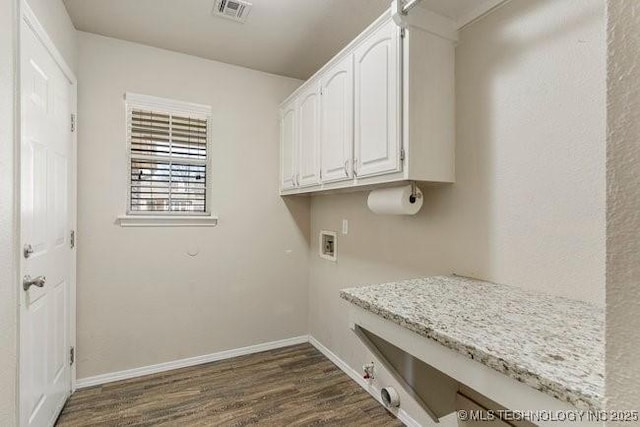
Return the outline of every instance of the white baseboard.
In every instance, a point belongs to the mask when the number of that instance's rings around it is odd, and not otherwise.
[[[152,365],[136,368],[105,374],[79,379],[78,379],[75,386],[79,389],[108,383],[167,371],[236,357],[280,348],[304,343],[308,342],[308,336],[305,335],[296,337],[249,346],[225,351]]]
[[[347,375],[357,383],[384,407],[380,394],[380,389],[372,385],[361,376],[361,374],[352,368],[345,362],[316,339],[312,336],[309,336],[309,343],[317,349],[326,357],[330,360]],[[420,423],[410,416],[407,412],[400,408],[385,408],[406,425],[410,427],[422,427]]]

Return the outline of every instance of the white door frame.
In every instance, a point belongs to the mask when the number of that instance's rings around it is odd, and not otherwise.
[[[71,112],[77,116],[77,78],[30,7],[25,0],[16,0],[18,8],[18,24],[16,28],[16,62],[18,80],[15,91],[16,101],[16,115],[15,150],[14,163],[16,180],[14,185],[15,197],[14,202],[16,206],[21,206],[21,127],[22,117],[21,92],[22,71],[20,67],[22,56],[20,34],[23,27],[27,26],[39,39],[63,73],[71,85]],[[77,250],[73,250],[71,256],[71,270],[69,292],[69,336],[71,346],[76,347],[76,258]],[[77,231],[77,124],[76,131],[72,132],[71,198],[72,202],[70,215],[71,219],[72,229]],[[21,424],[21,406],[20,397],[21,371],[20,367],[22,357],[20,350],[21,327],[20,322],[20,315],[18,315],[18,366],[17,373],[18,377],[17,404],[17,419]],[[20,209],[18,209],[15,232],[19,238],[15,239],[15,248],[16,254],[21,254],[21,226]],[[19,292],[23,292],[21,285],[21,276],[23,269],[23,257],[19,256],[20,261],[15,284]],[[76,390],[76,362],[71,367],[71,392]],[[17,298],[17,309],[20,314],[20,298]]]

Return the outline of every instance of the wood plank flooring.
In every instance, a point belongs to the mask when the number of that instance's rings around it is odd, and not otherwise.
[[[312,346],[309,343],[285,348],[113,383],[80,390],[71,397],[65,406],[56,425],[60,427],[110,426],[240,426],[253,425],[276,426],[403,426],[399,421]]]

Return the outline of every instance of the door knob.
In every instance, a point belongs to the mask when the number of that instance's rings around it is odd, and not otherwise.
[[[44,287],[44,286],[46,282],[46,277],[44,276],[39,276],[35,278],[32,279],[29,275],[25,275],[23,279],[23,288],[26,292],[31,286],[41,287],[40,288]]]

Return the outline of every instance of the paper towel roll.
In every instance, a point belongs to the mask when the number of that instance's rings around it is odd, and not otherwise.
[[[411,197],[412,191],[412,186],[408,185],[402,187],[388,188],[371,191],[369,194],[367,203],[370,210],[376,214],[399,215],[415,215],[421,209],[423,201],[422,193],[419,188],[415,187],[417,192],[420,196],[415,199]]]

